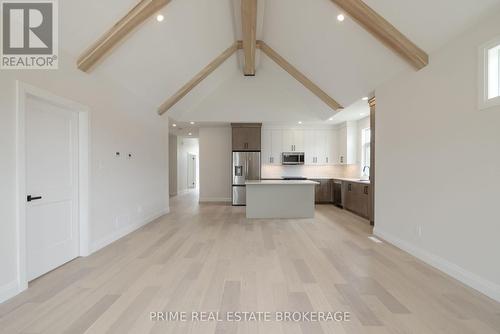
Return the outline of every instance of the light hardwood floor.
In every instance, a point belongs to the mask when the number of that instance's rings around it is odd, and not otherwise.
[[[378,244],[368,239],[371,229],[367,222],[331,205],[317,206],[315,219],[295,221],[289,220],[245,220],[244,209],[218,204],[197,205],[194,192],[171,199],[172,212],[87,258],[79,258],[32,282],[28,290],[0,306],[0,333],[283,333],[500,333],[500,305],[386,243]],[[151,311],[344,311],[352,313],[350,322],[154,322],[149,319]]]

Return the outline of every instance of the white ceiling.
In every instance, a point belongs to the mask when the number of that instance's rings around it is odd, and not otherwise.
[[[498,8],[500,2],[497,0],[397,0],[362,0],[368,5],[380,14],[426,52],[431,53],[442,47],[447,42],[475,24],[481,17],[488,14],[493,8]]]
[[[413,70],[401,59],[348,17],[342,24],[335,19],[341,11],[329,0],[258,0],[258,17],[257,38],[262,39],[325,91],[344,106],[349,106],[370,93],[383,82],[403,71]],[[150,19],[120,45],[89,75],[104,75],[153,105],[159,105],[172,95],[206,65],[241,36],[240,19],[240,0],[173,0],[160,11],[166,17],[162,23]],[[257,77],[243,78],[241,55],[233,56],[182,100],[170,110],[170,116],[180,120],[233,121],[271,121],[282,119],[311,121],[325,120],[334,115],[324,104],[264,56],[260,57],[258,52]],[[500,0],[365,0],[365,2],[388,20],[424,50],[431,53],[471,25],[487,12],[500,5]],[[61,47],[75,59],[136,4],[138,0],[60,0]]]
[[[336,114],[328,120],[328,123],[333,124],[337,124],[342,123],[348,121],[353,121],[361,119],[369,116],[370,112],[370,108],[368,102],[364,100],[360,99],[343,110]]]
[[[266,56],[257,51],[257,58],[261,59],[256,69],[258,74],[254,77],[244,77],[240,71],[236,71],[218,86],[213,86],[213,90],[203,98],[200,92],[208,89],[209,82],[204,82],[200,87],[196,87],[190,95],[171,109],[170,114],[174,119],[185,121],[194,120],[205,122],[239,121],[244,122],[277,122],[281,121],[294,122],[300,121],[309,122],[317,122],[324,121],[336,113]],[[216,78],[227,69],[223,67],[214,72]],[[238,58],[242,58],[242,55],[232,57],[230,63],[236,63]]]

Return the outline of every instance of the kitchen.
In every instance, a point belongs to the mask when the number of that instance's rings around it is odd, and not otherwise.
[[[371,141],[369,104],[364,98],[359,104],[363,109],[357,108],[354,115],[350,109],[335,115],[339,122],[332,118],[330,123],[283,125],[254,123],[232,123],[232,204],[236,206],[246,205],[247,218],[314,218],[314,204],[336,205],[372,222],[373,203],[370,179]]]

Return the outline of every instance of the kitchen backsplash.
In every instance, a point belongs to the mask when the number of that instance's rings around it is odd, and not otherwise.
[[[320,178],[325,177],[332,177],[359,178],[361,175],[361,170],[360,165],[345,165],[323,166],[292,166],[270,165],[262,165],[262,178],[280,178],[284,176],[302,176],[312,178],[316,177]]]

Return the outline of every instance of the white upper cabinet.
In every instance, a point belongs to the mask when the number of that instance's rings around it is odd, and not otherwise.
[[[306,165],[310,165],[315,164],[316,155],[315,140],[315,130],[311,129],[308,129],[304,130],[304,154],[305,152],[304,160]]]
[[[328,133],[333,130],[321,129],[305,129],[304,132],[305,159],[305,164],[310,165],[319,165],[330,164],[327,160],[327,147]]]
[[[272,145],[271,152],[271,163],[274,164],[281,164],[281,161],[283,149],[283,130],[279,129],[276,129],[271,131],[271,147]]]
[[[265,164],[281,164],[281,157],[283,150],[283,130],[279,129],[262,129],[262,162]]]
[[[335,130],[327,130],[326,137],[326,155],[325,159],[327,164],[338,164],[337,160],[339,155],[338,151],[339,151],[337,136],[337,131]]]
[[[272,131],[274,130],[266,129],[262,129],[261,134],[262,134],[261,145],[261,160],[263,164],[271,164],[272,162]]]
[[[352,164],[356,163],[357,155],[356,143],[357,135],[356,122],[348,122],[340,125],[336,128],[305,128],[301,129],[291,128],[262,128],[262,160],[264,164],[281,164],[281,157],[283,152],[305,152],[305,165],[321,165]]]
[[[346,122],[341,125],[337,132],[338,151],[338,155],[336,163],[341,164],[355,164],[357,157],[357,127],[356,122]]]
[[[328,163],[326,158],[327,154],[326,150],[327,144],[326,145],[327,138],[327,134],[329,130],[317,130],[313,133],[315,134],[314,138],[315,154],[315,164],[319,164],[323,165]]]
[[[304,130],[300,129],[285,129],[282,131],[283,145],[283,152],[304,152]]]

